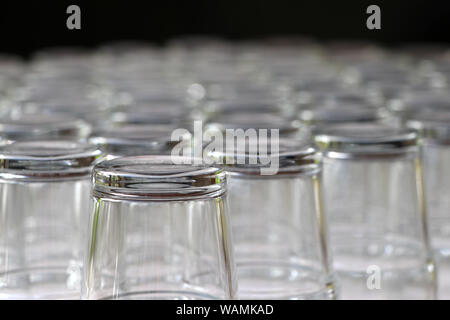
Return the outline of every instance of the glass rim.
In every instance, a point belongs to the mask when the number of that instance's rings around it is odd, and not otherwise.
[[[290,134],[298,131],[302,129],[300,123],[296,118],[284,117],[278,114],[266,112],[241,112],[243,113],[235,112],[237,113],[224,114],[213,117],[205,123],[205,130],[218,130],[223,132],[228,129],[241,129],[245,130],[250,129],[265,129],[270,130],[275,129],[279,130],[280,135]]]
[[[115,200],[134,201],[177,201],[216,198],[226,193],[226,175],[223,169],[205,165],[201,159],[156,155],[122,157],[100,162],[94,167],[92,175],[93,183],[93,197]]]
[[[299,119],[304,122],[308,123],[317,124],[330,123],[332,124],[354,122],[373,122],[380,121],[383,117],[382,110],[373,107],[354,105],[350,104],[342,106],[325,105],[304,109],[299,112]]]
[[[418,135],[416,130],[405,128],[396,128],[384,124],[374,123],[348,123],[344,124],[335,125],[323,128],[316,132],[314,139],[316,144],[322,151],[325,157],[340,159],[388,159],[395,158],[409,154],[418,152]]]
[[[24,114],[17,117],[4,117],[0,118],[0,135],[11,140],[24,138],[27,139],[45,139],[48,137],[53,136],[58,137],[59,135],[66,136],[72,136],[83,137],[88,136],[91,130],[91,125],[82,119],[61,114]]]
[[[283,102],[275,99],[269,101],[263,98],[251,98],[249,99],[243,99],[229,100],[225,99],[221,100],[208,100],[205,104],[204,108],[206,112],[212,113],[225,114],[233,112],[237,112],[246,113],[255,112],[272,113],[274,114],[283,112],[281,104]]]
[[[180,124],[189,124],[194,121],[194,117],[190,111],[186,110],[166,110],[160,109],[136,110],[135,113],[132,108],[130,110],[120,111],[116,111],[111,114],[110,119],[111,123],[122,124],[147,124],[151,125],[158,124],[165,124],[169,125]]]
[[[405,118],[405,126],[418,131],[422,140],[435,144],[442,145],[450,145],[450,109],[448,110],[430,110],[419,112],[412,113]]]
[[[23,114],[35,114],[40,113],[44,114],[67,115],[84,119],[84,117],[100,114],[104,114],[112,111],[115,108],[107,103],[88,99],[88,100],[50,100],[46,101],[45,99],[41,101],[32,99],[20,103],[20,107],[24,110]]]
[[[272,145],[273,141],[269,138],[265,140],[258,139],[258,143],[250,145],[247,140],[244,151],[235,145],[232,150],[218,151],[212,151],[206,154],[208,157],[214,160],[231,175],[255,177],[264,177],[268,178],[311,173],[320,171],[321,167],[320,160],[320,156],[316,147],[305,137],[304,139],[286,138],[281,138],[276,140],[277,146],[275,153],[272,152]],[[268,169],[275,159],[278,166],[273,174],[263,175],[261,170]],[[261,145],[265,146],[261,155]]]
[[[420,112],[426,109],[439,110],[450,110],[450,94],[446,92],[442,91],[433,91],[427,90],[423,92],[419,91],[409,91],[404,93],[404,97],[400,97],[396,99],[387,105],[388,110],[392,113],[398,115],[408,115],[408,113]]]
[[[142,148],[142,152],[154,152],[164,150],[169,151],[176,145],[183,142],[188,143],[191,138],[191,134],[187,133],[179,140],[171,140],[171,133],[177,128],[176,124],[172,126],[160,125],[124,124],[124,125],[101,127],[91,134],[88,141],[106,152],[111,149],[113,149],[119,152],[122,148],[124,152],[129,148]]]
[[[63,179],[85,177],[89,176],[94,165],[101,159],[102,153],[99,149],[92,145],[87,143],[71,140],[32,140],[28,141],[18,141],[10,143],[6,143],[0,146],[0,177],[6,180],[34,180]]]

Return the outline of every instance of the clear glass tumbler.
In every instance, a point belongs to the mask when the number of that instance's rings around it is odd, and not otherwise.
[[[80,276],[82,257],[82,242],[86,237],[85,232],[89,208],[90,174],[93,164],[100,156],[100,151],[90,145],[63,140],[49,141],[17,142],[0,147],[0,299],[80,299]]]
[[[119,158],[102,162],[93,169],[93,193],[94,209],[91,214],[89,244],[85,261],[85,265],[82,295],[84,299],[230,299],[235,297],[236,286],[233,253],[226,201],[226,175],[221,169],[194,164],[177,164],[181,158],[165,156],[138,156]]]
[[[0,118],[0,138],[7,141],[36,140],[56,140],[60,139],[75,140],[85,140],[91,131],[91,126],[83,120],[64,115],[47,115],[35,114],[33,115],[25,115],[5,117]]]
[[[407,117],[403,119],[407,127],[415,129],[419,131],[421,135],[422,145],[422,158],[423,160],[427,207],[429,215],[430,233],[432,243],[439,272],[438,283],[438,299],[450,299],[450,217],[449,213],[450,203],[450,171],[449,167],[450,159],[450,109],[446,111],[430,110],[412,113]]]
[[[422,178],[422,166],[420,161],[417,134],[410,130],[397,129],[375,124],[346,124],[327,127],[315,136],[316,143],[323,149],[324,159],[324,196],[330,233],[330,240],[335,268],[340,286],[341,299],[434,299],[436,289],[436,271],[430,248]]]
[[[302,123],[309,126],[312,130],[320,130],[321,127],[332,125],[357,122],[371,123],[383,121],[383,116],[382,111],[374,107],[371,107],[367,105],[357,104],[354,105],[350,104],[338,105],[340,106],[330,105],[315,105],[309,108],[305,107],[298,112],[298,117]]]
[[[248,141],[245,150],[238,147],[232,148],[227,143],[226,152],[214,150],[209,153],[210,158],[223,164],[228,174],[228,198],[232,221],[239,286],[238,299],[334,299],[335,295],[330,256],[328,252],[326,225],[323,211],[321,195],[321,167],[320,156],[315,149],[306,141],[290,139],[261,139],[257,142]]]
[[[172,140],[172,134],[177,127],[164,125],[136,125],[128,124],[119,126],[104,126],[97,129],[90,135],[89,142],[98,146],[106,155],[117,156],[150,155],[170,155],[174,147],[178,145],[178,148],[185,147],[185,152],[189,152],[190,148],[191,134],[187,132],[176,140]],[[180,143],[186,145],[179,145]]]
[[[310,135],[310,129],[300,124],[299,121],[293,118],[282,116],[278,114],[270,112],[265,112],[265,109],[260,110],[255,108],[254,110],[248,110],[228,112],[214,115],[206,122],[204,131],[206,138],[221,133],[226,139],[227,131],[233,134],[240,129],[245,131],[249,130],[267,130],[267,134],[270,135],[272,130],[276,130],[279,136],[285,138],[294,138],[296,137],[303,138]]]
[[[118,108],[111,114],[110,121],[116,125],[125,125],[129,124],[140,125],[162,125],[192,128],[194,120],[201,119],[201,114],[195,109],[188,106],[181,100],[173,99],[169,100],[154,100],[134,102],[129,105]]]

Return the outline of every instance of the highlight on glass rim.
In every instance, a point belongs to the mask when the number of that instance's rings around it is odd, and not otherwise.
[[[12,28],[0,45],[0,300],[175,300],[174,305],[154,304],[163,312],[177,317],[276,316],[297,304],[282,306],[281,300],[450,300],[450,4],[439,0],[434,5],[412,0],[406,13],[401,4],[386,1],[330,4],[326,12],[313,2],[240,4],[219,0],[209,4],[195,2],[172,11],[161,5],[95,2],[40,4],[40,14],[24,18],[22,26],[12,31],[13,19],[19,19],[19,7],[10,0],[0,25]],[[443,19],[434,19],[438,11]]]

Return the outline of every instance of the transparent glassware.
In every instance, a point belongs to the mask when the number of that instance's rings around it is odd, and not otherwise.
[[[154,101],[170,99],[171,100],[177,100],[181,102],[189,104],[191,102],[187,93],[188,87],[188,82],[181,74],[168,75],[157,73],[150,71],[143,74],[141,69],[140,72],[132,71],[124,71],[128,73],[125,77],[122,76],[117,79],[113,76],[109,75],[105,82],[115,92],[127,100],[136,102],[145,101]],[[138,66],[138,68],[142,68],[144,66]],[[129,61],[125,61],[124,63],[129,63]]]
[[[36,115],[58,115],[62,117],[74,117],[80,119],[82,119],[92,125],[98,125],[103,123],[107,120],[115,106],[108,103],[98,102],[94,100],[74,97],[70,99],[66,97],[60,98],[38,101],[29,101],[21,102],[14,107],[13,115],[21,116]]]
[[[261,139],[257,142],[248,141],[245,151],[239,148],[229,149],[225,152],[215,150],[208,153],[209,157],[222,164],[228,175],[228,198],[232,221],[239,286],[238,299],[290,299],[294,300],[313,299],[335,299],[333,272],[331,268],[331,257],[328,251],[326,224],[322,206],[321,189],[321,169],[320,154],[306,141],[290,139],[271,140]],[[276,162],[278,167],[275,171],[267,170]]]
[[[450,93],[443,91],[419,90],[414,90],[410,89],[405,91],[396,99],[395,99],[387,106],[392,119],[392,123],[398,126],[402,126],[403,124],[402,120],[412,114],[429,110],[442,111],[450,110]]]
[[[102,162],[95,167],[93,173],[93,195],[94,209],[91,213],[89,243],[85,261],[82,297],[86,299],[230,299],[235,298],[236,286],[233,250],[226,199],[226,177],[223,170],[198,164],[177,164],[181,158],[165,156],[139,156],[119,158]]]
[[[223,103],[232,102],[239,102],[246,101],[250,102],[255,101],[276,101],[278,97],[275,87],[267,86],[256,78],[245,77],[241,74],[237,73],[230,79],[222,80],[201,80],[192,84],[188,93],[197,95],[201,89],[207,101],[225,102]]]
[[[91,132],[91,126],[83,120],[65,115],[51,115],[32,114],[28,115],[25,115],[0,118],[0,136],[2,140],[16,141],[25,140],[51,140],[56,139],[81,140],[85,140]]]
[[[18,57],[4,54],[0,54],[0,98],[10,97],[11,93],[11,90],[21,83],[20,82],[25,70],[25,63]]]
[[[439,273],[438,276],[438,299],[450,299],[450,218],[449,214],[450,202],[448,195],[450,191],[450,171],[448,165],[450,162],[450,109],[446,111],[429,110],[413,113],[403,119],[407,127],[418,130],[421,134],[423,167],[425,182],[426,198],[430,229],[431,240]]]
[[[226,135],[227,130],[232,130],[232,132],[238,129],[246,131],[249,129],[253,130],[253,129],[257,130],[266,129],[269,135],[272,130],[277,130],[280,137],[289,138],[299,137],[302,139],[306,136],[310,136],[310,131],[308,127],[301,125],[299,121],[293,118],[282,116],[278,114],[256,109],[252,110],[249,110],[229,112],[217,114],[207,120],[204,130],[207,135],[212,135],[216,132],[220,132]]]
[[[200,112],[178,100],[162,100],[160,101],[153,101],[133,103],[129,105],[120,108],[111,114],[110,119],[112,123],[120,125],[124,124],[145,125],[167,125],[188,128],[193,127],[194,120],[203,118]]]
[[[362,103],[367,104],[370,100],[363,90],[349,85],[336,76],[327,76],[323,77],[319,76],[311,77],[307,77],[304,79],[297,79],[297,82],[289,84],[286,88],[282,89],[286,98],[299,108],[318,104],[329,104],[342,105],[350,102],[355,103]]]
[[[259,97],[247,100],[227,101],[208,101],[203,106],[203,110],[205,117],[209,118],[229,116],[235,114],[261,113],[266,114],[271,114],[280,117],[288,117],[294,114],[290,105],[281,101],[271,100]]]
[[[312,131],[320,130],[320,128],[338,124],[361,122],[362,123],[372,123],[385,121],[385,113],[380,109],[374,107],[370,107],[366,104],[345,104],[337,106],[324,104],[326,105],[317,105],[310,107],[301,109],[298,113],[298,118],[304,125],[309,126]]]
[[[23,76],[21,85],[15,88],[13,96],[16,101],[25,103],[44,104],[49,103],[63,106],[69,102],[72,106],[77,106],[70,101],[77,101],[81,104],[89,102],[94,105],[94,101],[100,103],[102,99],[112,93],[108,88],[93,80],[90,75],[83,71],[79,70],[75,72],[71,69],[67,69],[63,66],[52,66],[57,69],[50,71],[36,71],[31,70]]]
[[[329,127],[316,134],[315,140],[323,151],[324,158],[323,163],[324,195],[330,234],[330,242],[333,255],[334,266],[340,286],[341,299],[433,299],[436,295],[436,271],[429,242],[427,213],[424,203],[424,189],[417,134],[412,130],[392,128],[384,125],[374,124],[344,124]]]
[[[82,259],[83,241],[86,237],[85,231],[89,209],[90,175],[93,164],[101,155],[100,151],[88,144],[62,140],[48,141],[17,142],[0,147],[0,203],[1,207],[0,218],[0,299],[80,299],[80,271]]]
[[[151,155],[171,155],[174,147],[179,144],[184,143],[183,150],[190,153],[191,134],[187,133],[182,136],[172,140],[172,134],[177,128],[176,126],[160,125],[136,125],[128,124],[117,126],[112,125],[101,127],[94,131],[89,138],[89,142],[96,145],[107,155],[114,156]]]

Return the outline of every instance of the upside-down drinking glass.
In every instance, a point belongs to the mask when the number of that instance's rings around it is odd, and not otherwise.
[[[45,115],[35,114],[33,115],[23,115],[16,117],[4,117],[0,118],[0,138],[7,141],[34,140],[56,140],[60,139],[73,140],[85,140],[91,131],[90,125],[82,120],[73,117],[60,115]]]
[[[347,124],[328,127],[316,135],[315,141],[324,151],[324,196],[330,232],[330,240],[335,270],[341,287],[340,291],[342,299],[431,299],[435,297],[435,267],[430,249],[422,179],[422,166],[420,161],[417,134],[410,130],[397,129],[375,124]]]
[[[306,141],[290,139],[274,139],[261,139],[257,142],[248,141],[246,150],[226,146],[227,151],[213,150],[209,153],[211,158],[222,163],[229,176],[228,181],[229,188],[228,197],[232,221],[239,286],[238,295],[239,299],[334,299],[335,295],[330,256],[327,247],[327,236],[321,196],[321,167],[320,156],[315,149]]]
[[[172,134],[176,128],[175,126],[159,125],[133,125],[129,124],[120,126],[107,126],[96,129],[89,138],[89,142],[98,146],[106,155],[115,156],[150,155],[170,155],[174,147],[178,146],[183,151],[188,152],[190,146],[191,134],[188,132],[176,138],[180,140],[172,140]]]
[[[418,130],[421,134],[422,146],[422,155],[424,170],[427,208],[429,213],[430,234],[436,261],[439,270],[438,285],[438,299],[450,299],[450,216],[449,214],[450,202],[449,194],[450,190],[450,172],[449,168],[450,158],[450,110],[428,110],[426,111],[412,113],[403,119],[408,127]]]
[[[82,259],[82,243],[86,237],[85,232],[89,208],[90,174],[93,164],[102,153],[91,145],[62,140],[48,141],[17,142],[0,147],[0,293],[0,299],[80,299],[80,271]]]
[[[224,172],[220,169],[199,164],[182,164],[181,158],[165,156],[138,156],[119,158],[102,162],[93,169],[93,194],[94,208],[90,217],[90,234],[85,266],[83,285],[83,299],[234,299],[236,288],[233,254],[225,194],[226,190],[226,177]]]

